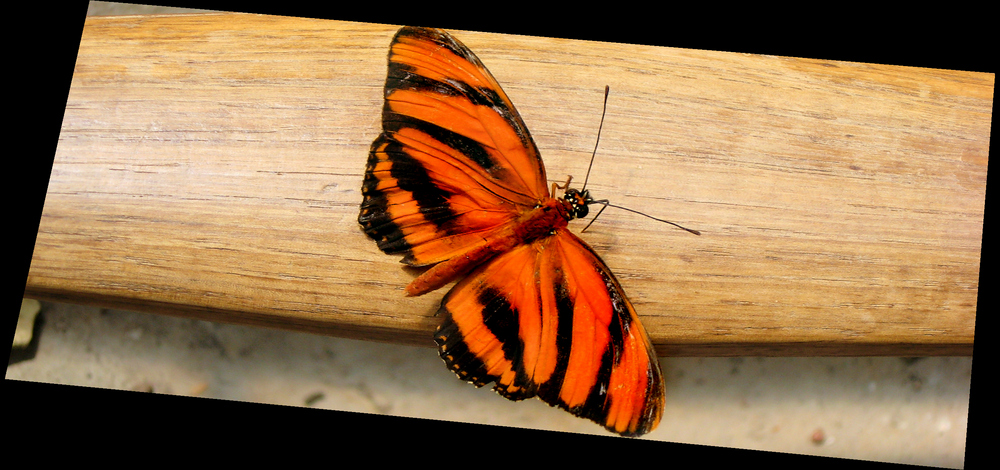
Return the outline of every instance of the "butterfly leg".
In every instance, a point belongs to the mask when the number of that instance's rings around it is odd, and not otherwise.
[[[591,202],[591,204],[601,204],[604,206],[600,210],[592,219],[581,231],[581,233],[587,230],[608,206],[609,204],[609,200],[596,200]]]
[[[562,189],[564,190],[568,188],[572,180],[572,175],[568,175],[567,180],[565,184],[561,186],[556,183],[553,183],[551,193],[554,197],[557,189]]]

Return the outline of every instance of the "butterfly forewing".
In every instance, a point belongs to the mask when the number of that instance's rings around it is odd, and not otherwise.
[[[398,32],[390,49],[388,78],[386,85],[386,110],[383,117],[384,126],[401,115],[431,124],[425,130],[437,127],[453,133],[456,145],[494,178],[502,181],[511,189],[523,190],[522,197],[537,200],[548,196],[545,172],[539,153],[525,125],[507,96],[495,79],[471,50],[445,32],[431,29],[405,27]]]
[[[383,133],[372,145],[363,186],[364,199],[359,222],[385,253],[407,255],[403,262],[419,266],[432,264],[455,257],[475,247],[525,211],[548,197],[544,171],[538,152],[524,124],[495,80],[471,51],[443,31],[420,28],[403,28],[396,35],[390,49],[383,115]]]

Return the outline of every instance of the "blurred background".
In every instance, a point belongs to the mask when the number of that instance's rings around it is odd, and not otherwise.
[[[603,435],[604,429],[535,400],[511,403],[488,389],[478,389],[457,379],[440,361],[429,337],[427,348],[408,347],[98,308],[25,301],[5,378],[10,379],[132,391],[329,409]],[[964,467],[972,362],[972,357],[895,358],[891,357],[829,358],[745,358],[661,358],[667,389],[666,411],[659,428],[645,438],[654,440],[957,468]],[[89,15],[168,14],[205,11],[120,3],[90,2]]]

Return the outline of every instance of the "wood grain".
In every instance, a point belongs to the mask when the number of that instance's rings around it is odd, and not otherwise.
[[[543,154],[551,181],[584,176],[596,136],[605,84],[612,90],[590,187],[595,196],[703,231],[700,237],[611,208],[583,236],[610,265],[631,297],[659,352],[665,355],[971,355],[974,336],[994,80],[992,74],[454,31],[486,63],[518,107]],[[379,132],[387,48],[396,26],[239,14],[87,18],[25,292],[28,297],[291,329],[371,340],[430,346],[436,309],[446,289],[416,298],[403,297],[403,288],[414,275],[364,237],[357,224],[361,177],[370,144]]]

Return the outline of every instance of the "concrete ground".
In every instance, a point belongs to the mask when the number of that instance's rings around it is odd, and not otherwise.
[[[409,347],[83,306],[42,303],[40,324],[31,347],[14,349],[5,378],[39,382],[284,405],[602,435],[609,435],[601,427],[535,400],[512,403],[488,389],[478,389],[456,378],[444,365],[433,348]],[[667,389],[666,410],[660,426],[644,438],[674,442],[957,468],[964,467],[972,357],[897,358],[877,357],[843,358],[745,358],[661,358]]]
[[[511,403],[487,389],[478,389],[457,379],[443,364],[432,347],[415,348],[81,306],[43,303],[31,346],[13,348],[6,379],[328,409],[605,435],[600,427],[534,400]],[[964,467],[972,362],[971,357],[895,358],[745,358],[660,358],[667,382],[666,410],[659,428],[645,437],[653,440],[956,468]],[[92,2],[91,14],[163,13],[164,8]]]

